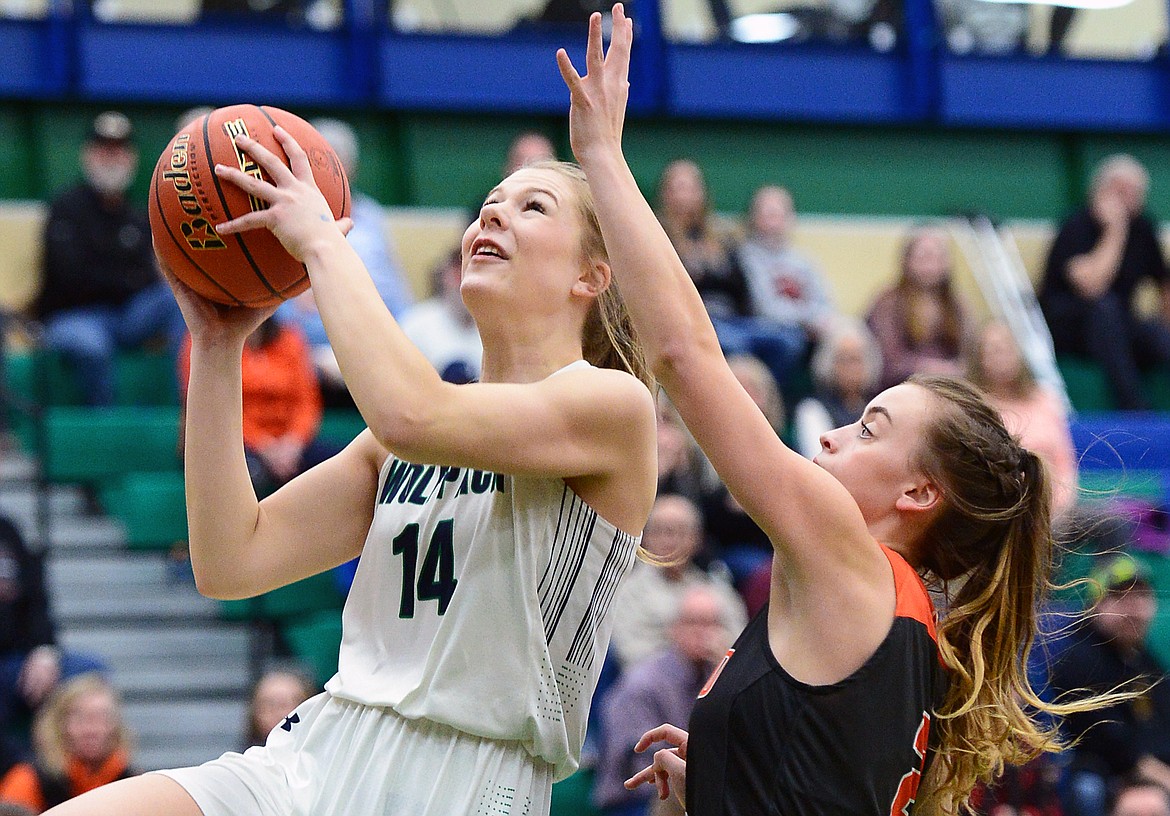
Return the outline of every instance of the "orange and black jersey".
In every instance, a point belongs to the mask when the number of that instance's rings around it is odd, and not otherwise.
[[[691,717],[687,767],[687,809],[690,816],[894,816],[910,813],[918,785],[933,750],[930,715],[943,700],[947,680],[938,655],[932,605],[920,578],[900,556],[883,546],[894,571],[897,598],[895,618],[889,633],[866,663],[848,678],[830,685],[812,686],[796,681],[777,662],[768,644],[767,606],[750,623],[698,699]]]

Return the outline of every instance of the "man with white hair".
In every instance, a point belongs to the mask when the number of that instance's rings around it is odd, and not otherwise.
[[[1039,298],[1058,353],[1089,358],[1101,365],[1109,379],[1118,409],[1145,409],[1150,407],[1142,386],[1141,370],[1155,366],[1170,367],[1170,275],[1163,257],[1153,220],[1145,211],[1149,177],[1144,167],[1130,155],[1114,155],[1103,160],[1094,173],[1088,204],[1064,221],[1050,251]],[[1161,292],[1160,314],[1149,320],[1135,312],[1134,293],[1142,281],[1152,281]]]

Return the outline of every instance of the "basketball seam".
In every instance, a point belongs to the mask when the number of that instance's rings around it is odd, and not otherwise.
[[[234,300],[236,305],[244,305],[243,301],[223,286],[207,272],[190,256],[174,234],[163,210],[159,188],[161,181],[161,174],[156,174],[153,195],[155,205],[160,217],[160,222],[179,251],[202,276],[217,287],[226,295]],[[160,164],[167,155],[165,152],[160,159]]]
[[[300,285],[302,281],[308,278],[308,272],[307,267],[303,262],[300,264],[303,271],[301,276],[288,286],[276,293],[283,298],[284,293]],[[268,111],[267,106],[257,106],[260,111],[268,120],[273,127],[277,126],[278,124]]]
[[[280,293],[276,290],[262,272],[252,256],[241,233],[232,234],[244,256],[255,275],[274,296],[280,297]],[[228,205],[219,177],[215,173],[212,165],[212,178],[216,191],[224,210],[225,215],[229,220],[234,217]],[[208,162],[210,166],[213,158],[207,126],[210,115],[204,125],[203,133]]]

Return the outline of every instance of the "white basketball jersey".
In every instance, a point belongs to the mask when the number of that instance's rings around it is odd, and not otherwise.
[[[345,608],[339,670],[325,688],[336,696],[372,706],[389,706],[408,718],[426,718],[487,739],[520,741],[531,754],[555,765],[558,779],[577,769],[588,709],[610,638],[611,621],[606,617],[615,591],[632,564],[638,541],[603,519],[558,478],[515,477],[462,468],[409,463],[390,456],[380,475],[377,507]]]

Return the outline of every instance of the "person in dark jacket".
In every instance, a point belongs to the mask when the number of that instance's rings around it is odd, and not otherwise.
[[[1095,606],[1089,621],[1053,667],[1051,684],[1057,693],[1085,689],[1104,691],[1135,683],[1146,687],[1144,694],[1100,710],[1073,714],[1066,719],[1067,737],[1076,740],[1067,774],[1066,805],[1067,816],[1105,816],[1110,790],[1128,775],[1170,788],[1170,684],[1160,682],[1166,671],[1144,643],[1157,606],[1146,571],[1130,556],[1123,554],[1112,559],[1092,575]]]
[[[1106,159],[1096,168],[1087,205],[1069,217],[1062,225],[1051,247],[1038,297],[1058,354],[1084,356],[1099,363],[1108,378],[1119,409],[1145,409],[1150,407],[1141,382],[1141,369],[1153,366],[1170,367],[1170,275],[1161,252],[1154,221],[1145,209],[1149,179],[1145,168],[1131,156],[1117,154]],[[1156,285],[1161,295],[1160,314],[1150,320],[1135,312],[1135,291],[1144,280]]]
[[[100,114],[93,122],[80,152],[84,179],[52,200],[44,230],[42,286],[34,308],[43,323],[47,348],[60,352],[76,371],[85,404],[106,405],[114,401],[114,360],[117,349],[139,347],[155,337],[162,337],[171,351],[176,353],[184,328],[176,301],[155,265],[147,213],[133,204],[126,194],[137,170],[138,155],[128,117],[113,111]]]

